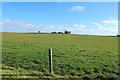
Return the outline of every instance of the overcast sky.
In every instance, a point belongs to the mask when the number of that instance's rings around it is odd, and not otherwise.
[[[2,32],[36,32],[39,30],[42,32],[50,32],[55,31],[59,32],[60,31],[62,32],[66,30],[70,30],[73,34],[80,34],[99,35],[117,35],[118,33],[118,3],[116,2],[4,2],[2,8],[2,13],[3,21],[0,25],[4,26],[1,28],[3,28]]]

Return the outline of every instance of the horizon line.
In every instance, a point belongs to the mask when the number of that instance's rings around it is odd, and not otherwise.
[[[1,33],[22,33],[20,34],[25,33],[32,33],[45,34],[59,34],[61,33],[56,33],[44,32],[39,32],[41,33],[35,32],[0,32]],[[72,33],[70,34],[81,35],[88,35],[101,36],[119,36],[119,34],[113,35],[104,35],[92,34],[76,34],[78,33],[74,34],[76,33]],[[63,32],[63,34],[64,34],[64,33]]]

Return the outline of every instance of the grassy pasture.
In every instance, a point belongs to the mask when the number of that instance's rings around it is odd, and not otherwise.
[[[74,78],[117,78],[118,76],[118,37],[97,36],[80,35],[68,34],[39,34],[21,33],[3,33],[2,36],[2,65],[3,77],[9,77],[9,75],[10,75],[14,77],[24,76],[42,78],[50,78],[55,77],[60,78],[58,77],[67,78],[69,77]],[[49,60],[48,51],[49,47],[53,49],[53,65],[54,73],[55,74],[49,75]]]

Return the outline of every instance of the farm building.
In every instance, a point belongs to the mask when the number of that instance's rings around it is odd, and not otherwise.
[[[71,31],[65,31],[64,35],[65,34],[71,34]]]

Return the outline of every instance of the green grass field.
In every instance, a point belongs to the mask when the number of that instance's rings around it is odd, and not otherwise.
[[[44,78],[55,78],[53,77],[60,78],[117,78],[119,73],[118,72],[118,37],[97,36],[88,35],[84,35],[64,34],[41,34],[23,33],[3,33],[2,36],[3,39],[2,44],[2,73],[3,77],[13,77],[17,78],[21,77]],[[53,49],[53,66],[54,74],[49,75],[49,56],[48,51],[49,47]]]

